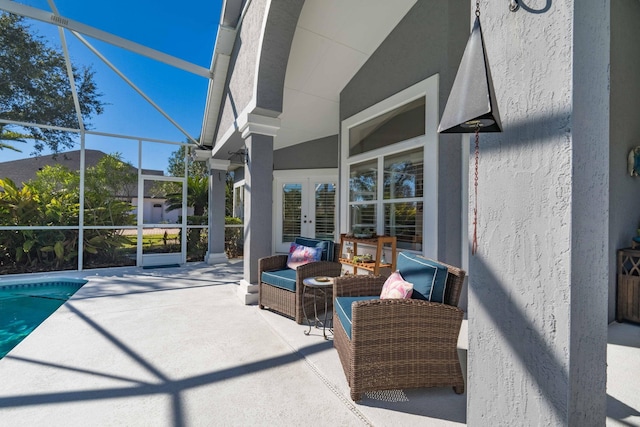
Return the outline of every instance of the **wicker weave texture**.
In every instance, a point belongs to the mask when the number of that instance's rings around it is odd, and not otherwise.
[[[463,316],[463,311],[452,305],[416,300],[389,299],[354,302],[352,309],[352,327],[350,341],[339,318],[334,316],[334,343],[351,389],[351,396],[354,401],[360,400],[362,392],[427,387],[452,386],[457,393],[464,393],[464,382],[457,352],[457,340]],[[376,295],[375,290],[379,292],[385,278],[356,276],[336,279],[334,283],[334,292],[336,296]],[[465,272],[452,266],[449,271],[447,301],[458,301]]]
[[[331,261],[324,261],[312,262],[301,266],[296,269],[296,288],[295,292],[270,285],[261,281],[262,271],[269,271],[286,269],[287,255],[276,255],[259,259],[259,304],[260,308],[268,308],[273,311],[293,319],[300,324],[304,322],[303,299],[303,280],[307,278],[321,276],[335,277],[340,275],[342,267],[340,263]],[[306,313],[313,313],[314,305],[313,298],[305,298],[304,302]],[[332,302],[333,298],[329,298],[329,309],[332,309]]]

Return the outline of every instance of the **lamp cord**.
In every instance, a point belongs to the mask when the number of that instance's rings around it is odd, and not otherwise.
[[[478,217],[478,191],[479,169],[479,135],[480,127],[478,123],[475,130],[475,161],[474,184],[474,213],[473,226],[472,255],[474,255],[477,253],[478,245],[477,233]]]

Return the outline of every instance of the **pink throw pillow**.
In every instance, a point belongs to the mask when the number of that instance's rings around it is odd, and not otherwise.
[[[381,292],[380,299],[407,299],[411,298],[413,290],[413,284],[404,280],[400,273],[397,271],[391,274],[384,284]]]
[[[294,243],[291,243],[287,263],[288,267],[295,270],[298,267],[307,263],[321,260],[322,252],[322,248],[308,247]]]

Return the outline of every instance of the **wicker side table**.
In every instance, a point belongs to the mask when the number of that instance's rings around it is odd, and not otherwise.
[[[640,250],[636,249],[627,248],[618,250],[617,281],[617,293],[616,320],[619,322],[628,321],[640,323]]]

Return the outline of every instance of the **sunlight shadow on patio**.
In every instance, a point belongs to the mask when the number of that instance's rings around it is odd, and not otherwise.
[[[159,364],[140,354],[71,303],[67,303],[67,308],[117,348],[123,354],[144,370],[150,373],[158,382],[146,381],[128,376],[75,366],[52,363],[45,360],[8,355],[5,359],[78,373],[95,377],[100,377],[130,383],[130,386],[60,391],[45,393],[23,394],[0,397],[0,408],[11,408],[49,404],[114,399],[164,394],[170,397],[173,417],[172,425],[177,426],[185,425],[183,402],[182,394],[190,390],[243,376],[250,376],[261,371],[266,371],[300,361],[304,358],[300,353],[290,352],[279,356],[236,365],[231,367],[176,379],[171,378],[163,372]],[[329,349],[326,342],[305,347],[305,354],[312,354]]]

